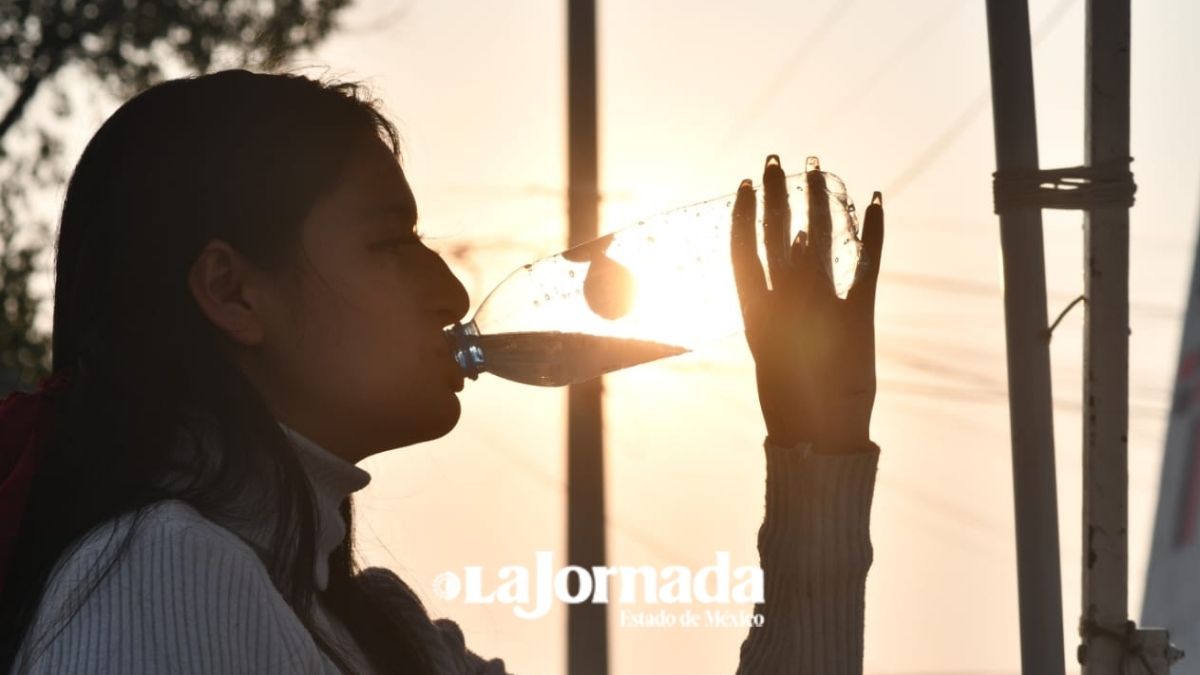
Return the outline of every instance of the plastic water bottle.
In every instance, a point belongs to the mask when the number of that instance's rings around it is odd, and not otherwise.
[[[690,351],[706,342],[744,330],[731,260],[730,246],[733,194],[665,212],[549,257],[525,265],[511,273],[486,298],[470,321],[446,329],[459,365],[471,380],[483,372],[530,385],[564,386],[627,367]],[[845,297],[857,274],[861,253],[856,212],[841,180],[827,171],[824,175],[832,222],[830,255],[821,257],[840,297]],[[787,176],[792,210],[792,238],[807,229],[807,181],[804,173]],[[760,204],[757,227],[760,260],[766,260],[761,234],[763,209]],[[809,169],[817,168],[816,158],[809,158]]]

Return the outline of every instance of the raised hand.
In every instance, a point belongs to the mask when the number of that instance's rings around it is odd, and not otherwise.
[[[733,209],[731,253],[748,343],[755,361],[759,398],[770,442],[788,447],[807,440],[823,453],[858,452],[869,444],[869,426],[876,390],[874,339],[874,303],[884,232],[882,197],[877,191],[866,211],[863,229],[863,260],[857,279],[845,299],[838,297],[821,258],[830,252],[831,220],[824,176],[812,158],[806,174],[809,235],[789,242],[791,214],[784,171],[777,156],[770,155],[764,169],[764,237],[771,283],[770,290],[757,253],[755,225],[757,204],[751,181],[741,182]]]

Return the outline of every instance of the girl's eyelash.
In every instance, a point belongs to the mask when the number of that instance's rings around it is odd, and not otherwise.
[[[424,233],[417,228],[415,226],[410,235],[404,237],[398,238],[394,241],[394,245],[407,245],[422,244],[424,240]]]
[[[422,244],[422,240],[419,234],[414,232],[412,235],[401,237],[395,237],[383,240],[376,243],[371,247],[380,250],[385,250],[389,251],[401,249],[405,247]]]

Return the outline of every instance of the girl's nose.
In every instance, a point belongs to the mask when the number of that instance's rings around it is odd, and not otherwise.
[[[433,302],[432,310],[442,325],[450,325],[462,320],[469,309],[469,298],[467,290],[450,269],[441,256],[436,256],[433,287],[430,294]]]

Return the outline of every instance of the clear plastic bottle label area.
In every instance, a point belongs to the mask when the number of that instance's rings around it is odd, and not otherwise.
[[[687,351],[743,328],[730,254],[733,194],[668,211],[602,237],[519,268],[494,289],[468,324],[451,329],[460,364],[470,377],[483,370],[519,382],[549,386],[567,385],[637,364]],[[827,196],[832,222],[829,250],[818,252],[839,295],[844,298],[858,274],[861,250],[857,217],[841,179],[825,172]],[[791,239],[809,230],[805,174],[787,177],[792,215]],[[760,260],[766,260],[762,237],[761,203],[757,228]]]

